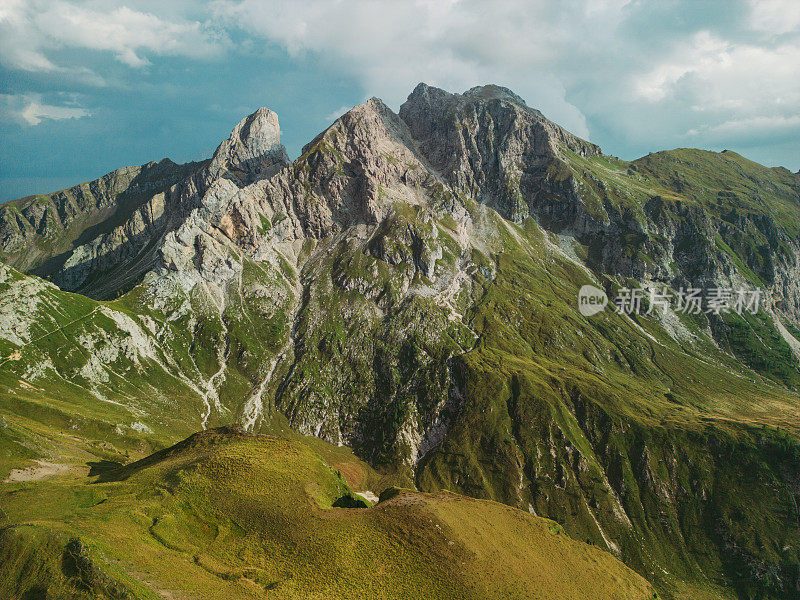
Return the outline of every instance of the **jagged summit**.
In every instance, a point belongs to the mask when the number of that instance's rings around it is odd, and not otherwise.
[[[269,177],[290,163],[281,139],[277,113],[262,107],[240,121],[208,161],[179,165],[168,159],[115,171],[98,180],[48,195],[10,203],[0,207],[0,239],[4,240],[2,253],[9,264],[51,279],[63,289],[80,291],[93,297],[108,298],[133,285],[158,264],[158,246],[167,234],[181,226],[194,210],[201,207],[212,209],[225,205],[238,190],[259,178]]]
[[[421,153],[429,164],[452,186],[494,208],[505,217],[518,222],[535,211],[528,200],[540,189],[552,185],[547,178],[547,172],[562,170],[563,154],[570,151],[581,156],[595,156],[601,153],[600,148],[574,135],[547,119],[537,110],[528,107],[520,97],[509,90],[495,85],[475,87],[462,94],[454,94],[422,83],[417,86],[400,109],[399,116],[407,125]]]
[[[412,103],[425,99],[433,104],[446,105],[465,105],[477,102],[486,102],[494,100],[509,102],[526,108],[540,115],[538,110],[528,107],[525,100],[508,88],[494,84],[489,84],[473,87],[461,94],[448,92],[440,88],[421,82],[415,88],[408,97],[407,101]]]
[[[476,99],[484,101],[495,100],[500,100],[513,102],[527,107],[525,100],[508,88],[494,84],[488,84],[481,86],[476,86],[463,93],[464,99]],[[539,111],[535,109],[531,109],[538,113]]]
[[[523,99],[512,91],[504,87],[492,84],[474,87],[461,94],[449,92],[420,82],[401,107],[399,114],[408,124],[415,136],[424,139],[430,135],[430,129],[442,124],[442,121],[450,122],[455,121],[464,123],[481,116],[485,122],[487,113],[492,119],[500,117],[502,122],[521,117],[525,120],[539,122],[543,127],[550,143],[556,151],[558,144],[563,144],[580,155],[593,155],[601,152],[599,147],[578,137],[546,118],[539,110],[529,107]]]
[[[209,169],[212,176],[220,176],[226,172],[246,180],[258,174],[262,174],[272,166],[282,167],[290,162],[285,149],[281,142],[281,136],[278,115],[268,108],[262,107],[242,120],[235,126],[227,140],[223,141],[214,153]]]
[[[337,118],[328,128],[319,134],[302,148],[301,157],[305,155],[323,139],[330,141],[331,136],[342,136],[346,138],[342,142],[354,147],[359,145],[366,146],[376,143],[380,139],[387,135],[405,138],[405,143],[412,143],[406,127],[396,114],[378,97],[373,97],[365,102],[357,105]],[[366,151],[371,151],[369,147],[362,147]]]
[[[380,223],[400,205],[426,205],[441,194],[434,186],[446,186],[447,209],[459,220],[466,198],[490,207],[512,222],[519,222],[532,215],[554,229],[595,234],[617,218],[606,191],[582,179],[585,168],[575,171],[574,155],[585,160],[601,155],[601,148],[568,132],[542,115],[511,90],[497,85],[477,86],[459,95],[420,82],[396,114],[377,97],[355,107],[306,145],[301,156],[291,165],[283,146],[277,114],[263,107],[240,121],[207,162],[180,166],[168,161],[120,170],[94,182],[24,202],[10,203],[0,208],[0,238],[6,261],[14,267],[51,278],[64,289],[103,298],[129,288],[149,271],[164,263],[162,242],[181,227],[186,240],[195,239],[197,232],[211,226],[225,232],[231,242],[255,247],[291,225],[292,235],[329,236],[355,225]],[[261,220],[288,217],[280,229],[264,228]],[[181,257],[183,250],[170,253],[171,258]]]

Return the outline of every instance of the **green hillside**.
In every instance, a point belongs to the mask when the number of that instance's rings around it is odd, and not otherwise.
[[[2,493],[4,517],[0,545],[3,566],[0,588],[4,597],[32,597],[46,592],[46,598],[156,598],[168,595],[210,598],[442,598],[643,599],[656,597],[647,582],[605,552],[569,538],[557,524],[496,503],[470,499],[445,492],[432,495],[394,488],[385,490],[382,502],[369,508],[352,490],[344,476],[326,461],[345,466],[344,473],[362,470],[377,484],[376,473],[340,449],[307,442],[298,437],[250,436],[229,428],[200,433],[173,447],[135,463],[88,477],[76,467],[69,475],[34,485],[24,483],[6,487]]]

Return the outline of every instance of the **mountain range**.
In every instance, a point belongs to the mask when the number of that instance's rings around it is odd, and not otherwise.
[[[149,597],[153,590],[182,590],[187,597],[230,597],[232,581],[244,598],[274,592],[278,597],[449,597],[438,582],[469,562],[455,597],[527,597],[797,598],[800,586],[800,174],[755,163],[733,152],[677,149],[621,161],[550,121],[509,90],[488,84],[457,95],[420,83],[396,114],[376,97],[354,108],[313,139],[293,162],[285,154],[276,113],[263,107],[239,122],[209,160],[179,165],[167,159],[117,171],[59,192],[22,198],[0,206],[0,475],[10,478],[2,493],[0,555],[27,557],[56,597]],[[686,290],[759,292],[760,304],[747,310],[681,310],[642,293],[642,310],[581,314],[578,293],[587,285],[613,300],[631,289],[660,289],[679,299]],[[331,550],[355,527],[379,555],[338,554],[317,595],[304,565],[324,561],[309,540],[307,495]],[[0,588],[21,596],[39,586],[19,562],[0,573]],[[204,589],[163,568],[174,556],[190,557],[185,568],[214,576]],[[380,574],[381,590],[363,583],[383,565],[420,576],[402,589]],[[154,554],[148,566],[112,550],[127,534]],[[510,576],[493,582],[487,544],[509,549],[500,559]],[[450,545],[429,539],[424,520],[449,530]],[[551,589],[535,577],[543,564],[556,568]],[[55,479],[38,480],[46,465],[67,465]],[[130,517],[106,515],[106,501]],[[135,495],[148,498],[145,509],[129,504]],[[356,495],[383,499],[371,508]]]

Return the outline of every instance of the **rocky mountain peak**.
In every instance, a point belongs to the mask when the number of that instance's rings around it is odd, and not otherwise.
[[[526,102],[518,95],[509,89],[495,84],[489,84],[481,86],[477,86],[470,89],[463,94],[462,98],[469,101],[486,101],[497,100],[509,102],[527,107]],[[536,109],[530,109],[540,114]]]
[[[493,84],[473,87],[462,94],[452,93],[420,82],[400,108],[399,115],[407,124],[415,138],[424,142],[429,140],[437,130],[454,128],[460,132],[465,126],[470,134],[477,134],[481,128],[492,127],[501,129],[500,133],[506,133],[512,129],[523,130],[526,135],[534,124],[544,135],[540,140],[549,144],[556,153],[560,144],[579,154],[600,154],[600,148],[574,135],[548,119],[539,110],[529,107],[521,97],[507,88]]]
[[[506,102],[528,110],[541,116],[540,112],[527,106],[525,100],[508,88],[494,84],[488,84],[474,87],[461,94],[448,92],[442,89],[423,83],[419,83],[408,97],[406,104],[409,108],[414,105],[426,105],[430,107],[453,109],[462,109],[467,106],[494,101]]]
[[[420,82],[400,108],[400,115],[413,131],[431,120],[451,119],[462,120],[470,114],[484,110],[491,104],[501,104],[503,111],[522,111],[543,119],[544,117],[540,111],[529,107],[521,97],[507,88],[493,84],[473,87],[462,94],[449,92]]]
[[[353,154],[361,157],[366,156],[396,153],[402,154],[413,153],[415,144],[406,123],[379,98],[373,97],[364,103],[356,106],[341,117],[322,136],[333,134],[342,137],[342,149],[347,154]]]
[[[223,176],[226,172],[241,180],[247,180],[271,170],[272,165],[279,168],[290,163],[280,137],[280,128],[277,114],[269,109],[262,107],[239,122],[232,131],[228,139],[222,142],[215,152],[209,167],[210,174],[214,177]]]
[[[369,146],[386,135],[388,131],[395,131],[399,129],[407,129],[403,123],[393,111],[379,98],[374,97],[361,104],[357,105],[336,119],[331,125],[302,148],[301,159],[317,146],[323,140],[336,146],[341,146],[338,150],[345,150],[347,145],[352,150],[358,152],[372,150]]]
[[[399,116],[406,124],[422,156],[454,189],[496,209],[504,216],[514,221],[520,221],[531,213],[530,201],[544,185],[548,171],[560,171],[564,154],[569,151],[586,157],[600,154],[600,148],[574,135],[544,117],[540,111],[531,108],[514,92],[497,85],[487,85],[473,88],[462,94],[455,94],[420,83],[400,108]]]

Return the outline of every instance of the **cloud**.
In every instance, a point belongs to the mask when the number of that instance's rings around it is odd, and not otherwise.
[[[730,120],[710,126],[703,126],[689,130],[687,135],[718,145],[735,144],[753,145],[759,143],[764,144],[771,142],[787,141],[791,139],[797,139],[800,134],[800,115],[791,115],[789,116],[760,116],[735,120]]]
[[[112,53],[118,61],[132,68],[140,68],[150,64],[146,54],[179,56],[196,59],[203,59],[218,54],[227,45],[227,38],[205,21],[161,17],[154,13],[131,9],[127,5],[115,6],[113,2],[101,3],[80,3],[61,0],[4,0],[0,12],[0,62],[9,68],[35,72],[85,73],[87,69],[57,64],[49,55],[66,47]]]
[[[750,10],[750,24],[753,29],[772,35],[779,35],[796,32],[800,26],[800,4],[795,0],[749,0]]]
[[[800,44],[789,43],[766,47],[749,44],[732,44],[704,30],[694,35],[690,44],[679,50],[636,80],[635,91],[642,98],[649,101],[689,99],[697,110],[707,111],[716,109],[769,111],[782,105],[787,108],[800,106],[800,70]]]
[[[87,108],[71,105],[56,105],[46,103],[39,94],[14,95],[0,94],[0,110],[5,118],[10,119],[29,126],[39,125],[44,120],[53,120],[76,119],[91,116],[91,112]]]
[[[702,31],[695,35],[690,46],[685,49],[681,49],[646,73],[638,77],[635,81],[635,92],[640,98],[650,101],[656,101],[663,100],[676,86],[683,78],[693,74],[713,74],[729,63],[729,45],[722,40],[717,39],[707,31]]]
[[[324,116],[323,119],[326,122],[332,122],[334,121],[344,114],[349,111],[353,107],[346,105],[342,105],[337,109]]]
[[[56,120],[80,118],[92,115],[88,110],[82,108],[64,107],[42,104],[31,102],[20,112],[20,116],[30,125],[38,125],[44,119]]]
[[[588,129],[582,112],[566,98],[566,88],[555,68],[571,47],[585,53],[593,51],[582,46],[581,40],[591,39],[582,30],[596,29],[595,40],[600,44],[612,34],[625,1],[598,1],[578,3],[581,12],[588,16],[573,19],[550,2],[541,1],[501,0],[491,3],[474,0],[460,0],[401,2],[385,0],[353,0],[346,2],[320,0],[292,3],[222,0],[214,4],[216,14],[226,26],[239,28],[252,36],[280,44],[293,56],[315,53],[331,63],[331,67],[360,78],[369,95],[379,95],[391,106],[397,108],[417,83],[422,81],[456,91],[491,82],[511,87],[546,114],[581,135],[588,135]]]
[[[757,36],[744,41],[734,41],[707,30],[700,30],[665,54],[646,71],[632,77],[628,114],[635,121],[648,115],[662,114],[666,118],[641,130],[638,135],[672,140],[676,145],[727,146],[749,147],[768,144],[771,137],[776,143],[780,140],[798,139],[798,115],[800,111],[800,44],[797,39],[782,38],[770,43],[760,42]],[[618,116],[612,120],[624,128]]]

